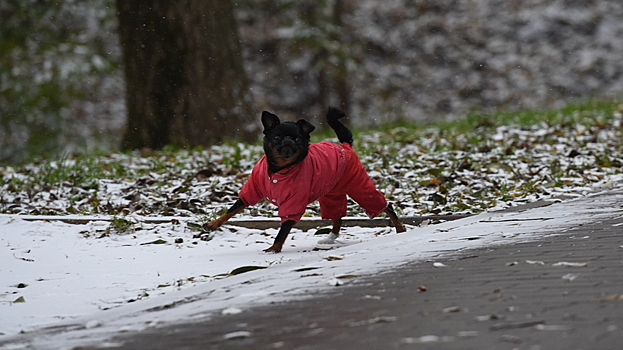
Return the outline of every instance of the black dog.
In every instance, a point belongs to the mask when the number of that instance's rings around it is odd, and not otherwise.
[[[205,230],[215,230],[247,206],[255,205],[264,198],[278,206],[281,225],[279,232],[272,246],[264,251],[279,253],[291,229],[300,219],[309,203],[319,200],[322,218],[332,220],[333,226],[331,236],[320,243],[332,243],[339,234],[342,219],[346,214],[347,195],[360,204],[371,218],[383,212],[387,214],[398,232],[404,232],[405,228],[399,220],[391,205],[386,202],[384,195],[377,190],[351,147],[353,142],[351,131],[338,120],[344,117],[344,113],[334,108],[329,108],[326,118],[327,122],[335,132],[341,144],[336,144],[329,142],[309,143],[310,134],[316,127],[302,119],[296,122],[281,122],[277,116],[265,111],[261,114],[264,128],[264,144],[265,156],[256,164],[248,181],[240,191],[239,198],[231,208],[219,218],[204,224]]]

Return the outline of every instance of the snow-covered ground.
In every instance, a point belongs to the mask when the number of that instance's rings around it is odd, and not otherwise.
[[[405,233],[397,234],[388,228],[347,228],[335,246],[320,246],[314,229],[306,232],[294,230],[280,254],[267,254],[262,251],[272,242],[277,231],[273,229],[263,231],[229,226],[218,232],[208,241],[195,239],[181,217],[180,223],[145,224],[139,229],[123,234],[97,235],[110,224],[102,220],[79,225],[52,221],[28,221],[18,215],[0,215],[0,349],[37,348],[70,348],[76,345],[102,341],[115,332],[134,331],[173,322],[188,322],[215,314],[245,312],[248,308],[266,303],[314,296],[328,289],[345,285],[363,275],[380,272],[411,261],[428,261],[432,264],[446,255],[477,247],[537,239],[574,228],[579,224],[623,213],[620,203],[623,198],[623,189],[615,185],[607,195],[592,194],[537,209],[483,213],[465,219],[421,227],[412,227]],[[3,343],[21,332],[32,332],[25,343]],[[248,266],[265,268],[233,275],[231,271]],[[609,183],[621,184],[621,178],[611,178]],[[46,327],[55,327],[55,332],[41,331]]]
[[[152,155],[125,154],[34,163],[19,168],[0,168],[0,225],[0,350],[16,348],[2,343],[24,331],[36,349],[66,347],[103,339],[114,332],[137,330],[170,322],[189,321],[219,313],[243,312],[254,305],[316,295],[326,289],[350,283],[359,276],[379,272],[410,261],[433,261],[441,255],[484,245],[513,243],[519,240],[539,238],[603,216],[622,214],[616,203],[623,188],[621,133],[622,114],[620,106],[612,117],[593,115],[591,124],[580,124],[574,114],[562,125],[544,123],[526,128],[503,126],[479,129],[472,134],[446,132],[432,128],[419,133],[405,128],[359,136],[358,151],[376,184],[394,204],[401,216],[484,212],[466,219],[423,227],[410,227],[406,233],[397,234],[390,228],[344,228],[337,245],[318,245],[316,230],[294,230],[280,254],[267,254],[262,251],[271,244],[278,230],[243,229],[232,225],[213,233],[203,233],[193,228],[230,206],[246,176],[261,153],[261,147],[245,145],[215,147],[199,152],[165,152]],[[554,200],[558,195],[576,199],[544,208],[519,213],[494,211],[528,203]],[[247,209],[235,219],[268,218],[276,209],[266,204]],[[594,191],[609,189],[618,194],[595,203],[591,195]],[[309,206],[307,221],[318,215],[317,206]],[[349,206],[349,215],[361,217],[361,212]],[[72,216],[83,223],[63,223]]]

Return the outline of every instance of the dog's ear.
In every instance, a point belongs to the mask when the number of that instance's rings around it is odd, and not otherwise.
[[[266,134],[266,131],[271,128],[281,123],[279,119],[276,115],[266,111],[263,111],[261,117],[262,123],[264,127],[264,134]]]
[[[314,129],[315,131],[315,126],[307,121],[303,119],[301,119],[296,122],[296,123],[299,128],[304,134],[309,135]]]

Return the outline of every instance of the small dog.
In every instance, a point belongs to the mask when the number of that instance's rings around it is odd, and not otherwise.
[[[300,220],[310,202],[318,200],[320,205],[322,218],[332,220],[332,229],[328,238],[318,242],[324,244],[333,243],[338,236],[347,206],[347,195],[359,204],[366,212],[371,219],[384,211],[388,215],[397,232],[405,232],[405,228],[398,218],[391,205],[387,203],[383,194],[377,190],[352,148],[353,139],[351,131],[338,120],[346,115],[338,109],[329,108],[326,117],[328,124],[335,132],[341,144],[329,142],[309,143],[310,134],[316,127],[305,120],[281,122],[277,116],[266,111],[262,112],[262,123],[264,127],[264,148],[265,154],[255,166],[249,179],[243,186],[239,194],[239,198],[224,215],[203,225],[206,230],[215,230],[246,207],[254,205],[265,199],[279,207],[278,213],[281,219],[281,226],[273,245],[263,251],[277,253],[281,251],[284,243],[292,227]]]

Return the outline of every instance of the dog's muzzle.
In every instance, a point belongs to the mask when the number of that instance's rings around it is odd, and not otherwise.
[[[294,140],[290,139],[291,138],[287,138],[282,141],[282,143],[278,149],[278,152],[280,156],[286,158],[290,158],[294,156],[298,151],[298,148]]]

